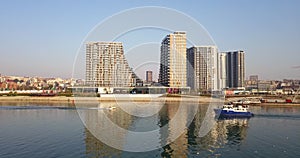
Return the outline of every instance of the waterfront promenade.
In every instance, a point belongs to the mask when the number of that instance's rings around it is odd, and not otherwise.
[[[211,101],[216,102],[217,100],[213,98],[207,97],[184,96],[174,97],[147,97],[149,96],[141,97],[114,97],[113,95],[110,97],[67,97],[63,96],[45,97],[25,96],[1,96],[0,99],[0,103],[3,102],[21,102],[40,103],[44,103],[42,102],[51,103],[86,103],[93,102],[97,101],[102,102],[127,101],[142,102],[193,102],[206,103],[213,102]]]
[[[67,104],[71,105],[77,103],[85,103],[106,102],[112,102],[119,101],[130,102],[128,101],[137,102],[184,102],[197,103],[206,104],[219,102],[224,102],[224,103],[228,102],[233,99],[218,100],[220,99],[204,96],[191,96],[187,95],[181,96],[171,96],[165,97],[167,96],[157,97],[148,97],[150,96],[140,97],[142,96],[136,97],[132,96],[128,97],[114,97],[113,95],[109,97],[70,97],[60,96],[48,97],[26,96],[1,96],[0,99],[0,106],[2,102],[3,103],[38,103],[45,104],[43,103],[60,104]],[[300,106],[300,103],[262,103],[260,104],[255,104],[255,106]]]

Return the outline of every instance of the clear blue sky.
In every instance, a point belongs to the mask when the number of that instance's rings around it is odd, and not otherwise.
[[[300,69],[295,67],[300,65],[299,61],[300,53],[300,1],[295,0],[283,1],[275,0],[253,1],[239,0],[215,1],[211,0],[203,1],[196,0],[192,1],[172,0],[130,0],[94,1],[50,0],[46,1],[30,0],[2,0],[0,3],[0,44],[0,73],[6,75],[58,77],[71,77],[73,64],[76,53],[82,41],[91,29],[106,18],[125,9],[129,9],[134,7],[151,6],[161,6],[175,9],[185,13],[194,18],[206,28],[213,38],[221,51],[241,49],[246,51],[246,75],[257,74],[264,79],[300,78]]]

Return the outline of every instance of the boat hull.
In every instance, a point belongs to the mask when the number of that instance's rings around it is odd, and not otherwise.
[[[254,114],[250,112],[241,112],[229,111],[225,110],[215,109],[216,114],[219,114],[219,118],[249,118],[253,116],[254,116]]]

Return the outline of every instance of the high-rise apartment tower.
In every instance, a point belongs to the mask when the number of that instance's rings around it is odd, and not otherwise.
[[[129,66],[126,60],[124,55],[123,46],[121,42],[90,42],[86,44],[86,83],[89,85],[101,87],[126,87],[135,86],[137,80],[139,80],[132,70]]]
[[[163,86],[174,87],[186,87],[187,85],[187,77],[186,56],[186,32],[175,32],[168,35],[162,40],[161,45],[160,67],[159,74],[159,83],[163,85]]]

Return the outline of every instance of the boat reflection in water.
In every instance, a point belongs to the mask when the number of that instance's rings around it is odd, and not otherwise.
[[[223,155],[230,155],[230,150],[229,152],[228,147],[233,150],[240,150],[240,148],[247,136],[247,132],[249,123],[249,118],[219,118],[214,126],[206,136],[202,137],[198,137],[199,129],[201,125],[201,115],[196,115],[195,119],[189,127],[188,135],[189,141],[188,140],[190,155],[197,155],[206,157],[208,156],[217,157]]]
[[[227,145],[234,149],[238,149],[245,139],[247,134],[248,123],[249,119],[222,119],[218,120],[210,132],[205,137],[199,137],[199,130],[202,122],[205,116],[208,105],[199,105],[187,104],[184,112],[180,113],[180,120],[175,123],[170,123],[170,121],[178,110],[180,104],[169,103],[161,105],[160,104],[152,106],[152,110],[154,111],[158,110],[158,113],[144,118],[133,116],[128,113],[140,109],[130,105],[126,111],[118,108],[118,105],[109,104],[104,106],[116,106],[116,110],[102,112],[89,110],[84,116],[89,128],[85,128],[85,135],[86,155],[89,157],[146,157],[180,157],[203,156],[215,156],[222,155],[227,151],[223,151]],[[125,148],[132,143],[130,138],[131,136],[127,133],[116,133],[108,126],[110,125],[101,124],[101,120],[103,119],[103,113],[113,122],[122,128],[131,131],[148,131],[157,130],[157,138],[153,140],[149,140],[149,143],[153,143],[159,146],[166,143],[167,141],[176,137],[177,132],[183,133],[173,142],[163,146],[163,147],[152,151],[140,152],[128,152],[113,148],[107,145],[96,138],[93,133],[88,130],[93,126],[97,127],[94,122],[99,122],[101,126],[107,126],[107,131],[98,131],[101,132],[109,132],[117,138],[119,144]],[[188,123],[189,115],[189,111],[194,109],[192,108],[197,105],[198,111],[190,124]],[[186,126],[185,130],[181,131],[175,130],[180,126]],[[113,138],[107,138],[107,141],[115,139]],[[164,126],[167,128],[160,128]]]
[[[218,134],[218,140],[222,142],[223,145],[240,145],[246,137],[247,133],[248,123],[249,125],[249,119],[245,118],[244,119],[240,118],[235,118],[233,119],[220,119],[217,124],[217,127],[212,130],[213,132]]]

